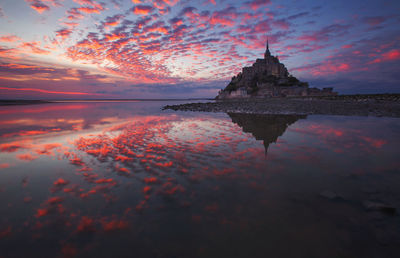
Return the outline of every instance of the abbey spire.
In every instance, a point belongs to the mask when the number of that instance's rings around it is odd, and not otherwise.
[[[269,58],[271,55],[271,54],[269,50],[269,42],[267,37],[266,50],[265,55],[264,56],[266,60],[268,56]]]

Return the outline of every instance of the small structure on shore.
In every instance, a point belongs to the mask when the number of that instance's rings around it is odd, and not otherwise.
[[[290,74],[284,64],[280,63],[278,57],[272,56],[269,49],[269,44],[267,39],[266,51],[263,59],[257,59],[255,63],[250,67],[244,67],[241,73],[233,77],[230,83],[226,87],[218,93],[217,99],[246,98],[255,97],[259,98],[272,97],[301,96],[322,96],[337,95],[337,93],[332,91],[332,88],[324,88],[321,90],[317,88],[309,88],[308,82],[302,82]]]

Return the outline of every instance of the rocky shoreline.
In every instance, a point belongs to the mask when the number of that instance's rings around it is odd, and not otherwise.
[[[269,114],[313,115],[311,114],[326,115],[361,116],[396,117],[400,117],[400,94],[389,94],[385,95],[346,95],[329,97],[285,98],[252,99],[246,100],[239,100],[219,101],[204,103],[192,103],[176,105],[168,105],[163,107],[163,110],[169,109],[177,111],[221,112],[234,113]]]

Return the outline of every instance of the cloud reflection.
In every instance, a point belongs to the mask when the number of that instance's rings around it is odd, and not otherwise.
[[[193,114],[189,116],[173,113],[131,115],[134,104],[94,104],[82,104],[52,105],[32,108],[30,113],[25,113],[26,108],[0,113],[5,128],[1,129],[0,144],[0,175],[18,179],[18,192],[4,183],[0,184],[0,196],[7,195],[15,206],[9,206],[0,225],[0,238],[11,241],[14,234],[27,236],[47,243],[49,232],[58,231],[55,237],[57,250],[48,250],[53,256],[59,254],[72,255],[96,254],[96,248],[106,243],[109,235],[124,244],[128,236],[142,244],[143,232],[147,230],[162,231],[165,219],[177,219],[188,227],[204,226],[209,223],[233,229],[247,230],[252,217],[242,216],[249,202],[254,202],[254,207],[266,207],[271,204],[267,192],[272,186],[269,180],[275,174],[297,171],[300,164],[311,171],[329,171],[342,168],[333,161],[346,161],[348,157],[381,155],[380,150],[389,151],[394,145],[383,135],[376,135],[373,125],[375,120],[366,121],[361,131],[356,122],[340,117],[326,121],[313,117],[285,115],[280,116],[239,114]],[[358,168],[373,171],[384,171],[397,166],[391,159],[385,166],[373,164],[361,164]],[[15,223],[8,219],[16,215],[24,221]],[[20,206],[24,208],[24,215],[19,210]],[[19,133],[36,131],[44,133]],[[335,157],[331,161],[325,157]],[[147,219],[155,221],[148,224]]]

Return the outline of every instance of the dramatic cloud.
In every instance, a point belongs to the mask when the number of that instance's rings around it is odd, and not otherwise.
[[[263,55],[267,38],[273,55],[278,55],[293,74],[314,83],[330,80],[339,75],[345,80],[367,82],[365,78],[377,77],[385,71],[386,87],[394,84],[393,67],[399,64],[399,39],[397,4],[379,5],[372,3],[365,3],[365,13],[359,14],[358,1],[349,3],[346,8],[336,8],[335,15],[331,15],[332,4],[327,4],[326,9],[307,1],[301,4],[284,0],[279,2],[264,0],[237,1],[199,0],[194,1],[160,0],[105,1],[85,0],[62,1],[52,0],[27,0],[21,4],[12,4],[13,8],[32,8],[41,14],[39,22],[38,15],[30,14],[27,18],[31,23],[16,29],[11,27],[0,34],[0,87],[13,88],[37,89],[36,94],[40,95],[40,90],[60,92],[79,92],[101,94],[111,97],[158,96],[169,94],[176,96],[214,96],[242,67],[250,65]],[[49,83],[55,84],[64,90],[53,90]],[[1,89],[10,98],[11,90]],[[311,86],[322,87],[326,85],[318,83]]]

